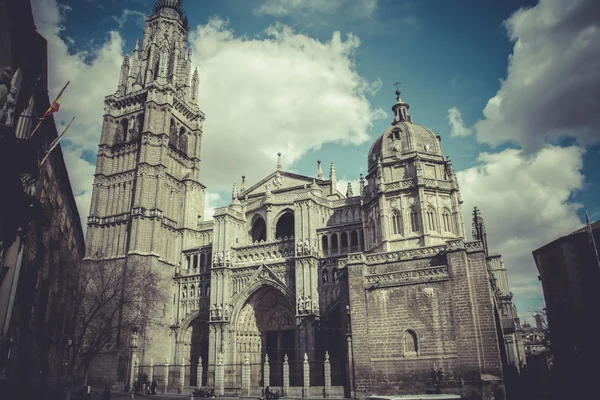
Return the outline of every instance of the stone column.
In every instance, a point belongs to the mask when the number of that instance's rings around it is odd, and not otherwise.
[[[303,397],[309,397],[310,381],[310,369],[307,352],[304,354],[303,371]]]
[[[139,358],[136,357],[136,359],[134,365],[134,382],[139,376]]]
[[[269,359],[268,354],[265,354],[264,371],[263,377],[264,379],[264,387],[269,387],[270,385],[270,370]]]
[[[242,368],[242,395],[247,396],[249,396],[250,392],[250,388],[251,384],[250,380],[251,374],[249,360],[249,354],[245,352]]]
[[[283,385],[282,392],[283,390],[282,396],[287,397],[289,396],[289,389],[290,385],[289,380],[289,370],[288,355],[286,354],[284,355],[283,372]]]
[[[150,362],[148,378],[150,384],[153,382],[154,368],[153,358],[151,358]]]
[[[328,398],[331,394],[331,368],[330,364],[328,351],[326,351],[324,365],[324,397]]]
[[[132,389],[133,389],[133,384],[136,378],[136,366],[137,358],[135,361],[132,356],[131,368],[130,373],[130,377],[129,384]]]
[[[186,358],[182,357],[180,368],[180,381],[179,383],[180,393],[184,393],[183,392],[185,384],[185,359]]]
[[[203,372],[202,361],[202,357],[199,357],[198,361],[197,372],[197,382],[196,386],[198,387],[202,387],[202,380]]]
[[[220,396],[224,396],[224,372],[223,359],[223,355],[220,351],[217,358],[217,362],[215,374],[215,378],[216,394]]]
[[[169,358],[165,359],[165,366],[164,385],[164,390],[165,394],[168,390],[169,382],[169,364],[168,359]]]

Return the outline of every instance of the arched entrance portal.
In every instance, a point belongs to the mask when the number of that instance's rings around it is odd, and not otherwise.
[[[288,298],[281,292],[270,286],[264,285],[252,294],[241,309],[236,322],[236,349],[238,366],[244,363],[244,354],[248,354],[251,367],[251,386],[256,387],[264,385],[263,367],[266,353],[269,357],[270,371],[270,386],[283,386],[282,371],[284,356],[288,354],[288,360],[291,365],[295,359],[295,318],[294,309]]]
[[[190,324],[188,330],[191,331],[190,344],[190,352],[189,357],[190,367],[189,378],[190,386],[200,387],[206,383],[207,375],[207,369],[209,342],[209,327],[207,322],[196,317]],[[197,371],[199,359],[201,357],[204,368],[203,367],[202,382],[197,382]]]

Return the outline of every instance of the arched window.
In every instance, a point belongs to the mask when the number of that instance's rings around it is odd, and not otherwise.
[[[444,209],[442,213],[442,219],[443,227],[445,232],[453,232],[450,216],[450,212],[448,209]]]
[[[393,234],[396,235],[401,234],[402,230],[402,220],[400,212],[398,210],[394,210],[392,216],[392,224]]]
[[[187,155],[188,147],[188,136],[183,126],[180,130],[179,135],[179,150],[185,154]]]
[[[435,210],[432,208],[428,208],[427,213],[428,230],[430,231],[434,231],[436,230],[435,221]]]
[[[334,250],[338,249],[338,238],[337,233],[333,233],[331,237],[331,249]]]
[[[193,259],[193,269],[197,269],[198,267],[198,255],[196,254],[194,254]]]
[[[190,296],[191,298],[195,297],[196,292],[195,289],[195,285],[193,284],[191,284],[190,289]]]
[[[174,148],[178,148],[179,144],[179,137],[176,124],[174,119],[171,119],[169,134],[169,145]]]
[[[365,247],[364,230],[362,229],[360,229],[360,244],[361,248],[365,249],[363,248]]]
[[[200,257],[200,270],[203,271],[204,271],[205,267],[205,254],[201,254]]]
[[[419,223],[418,212],[416,208],[413,208],[410,213],[411,230],[416,233],[419,232]]]
[[[205,292],[205,296],[209,297],[210,295],[210,284],[207,284]]]
[[[350,237],[351,235],[351,246],[358,246],[358,232],[356,231],[352,231]]]
[[[341,247],[343,248],[347,248],[348,246],[348,236],[346,232],[342,232],[341,239]]]
[[[277,239],[294,236],[294,214],[291,212],[286,212],[280,216],[277,222],[276,227],[276,235],[275,235]]]
[[[191,258],[188,254],[188,256],[186,256],[186,269],[188,269],[188,271],[191,267]]]
[[[328,237],[327,235],[323,235],[322,237],[321,235],[321,246],[323,251],[327,251],[328,249]]]
[[[369,238],[371,242],[371,246],[372,246],[377,242],[377,238],[375,226],[375,222],[372,218],[369,223]]]
[[[266,241],[266,224],[263,218],[262,217],[258,217],[253,221],[251,232],[252,242],[255,242]]]
[[[418,345],[417,336],[415,332],[411,330],[407,330],[404,334],[403,339],[403,352],[405,357],[410,356],[418,356]]]
[[[339,273],[337,268],[333,268],[332,271],[333,282],[336,283],[339,279]]]
[[[127,141],[127,137],[129,125],[128,120],[127,118],[123,118],[120,123],[121,123],[122,137],[119,138],[120,141],[125,142]]]

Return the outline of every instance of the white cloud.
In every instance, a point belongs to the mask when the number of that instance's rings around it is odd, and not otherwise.
[[[277,152],[283,152],[284,169],[308,151],[317,149],[329,141],[357,145],[369,140],[369,131],[375,118],[381,117],[382,111],[372,109],[366,96],[377,85],[365,81],[355,70],[353,55],[360,42],[356,36],[349,35],[345,40],[336,32],[330,41],[322,42],[305,35],[295,33],[285,25],[277,24],[266,29],[266,39],[237,38],[221,19],[213,19],[206,25],[198,27],[191,36],[194,65],[200,64],[200,106],[207,116],[204,127],[201,180],[213,191],[228,190],[231,183],[244,174],[250,185],[273,171],[276,164]]]
[[[460,112],[457,107],[453,107],[448,110],[448,118],[449,124],[451,128],[451,137],[466,137],[472,135],[472,129],[465,126]]]
[[[537,279],[538,273],[532,255],[532,251],[565,234],[582,226],[576,213],[580,205],[569,202],[570,196],[575,192],[583,188],[584,178],[581,172],[583,165],[583,150],[579,147],[557,147],[547,146],[531,157],[525,156],[522,150],[509,149],[498,153],[480,153],[476,166],[457,173],[464,202],[462,208],[465,218],[467,232],[471,232],[472,211],[474,206],[478,206],[485,220],[489,248],[491,252],[500,252],[504,258],[512,291],[515,295],[515,302],[523,313],[542,303],[541,287]]]
[[[295,33],[288,27],[278,24],[267,29],[265,39],[251,40],[234,36],[222,20],[214,19],[208,24],[197,28],[191,35],[195,65],[201,65],[200,106],[208,114],[204,129],[202,180],[214,192],[230,189],[230,183],[245,174],[250,185],[273,170],[277,151],[284,153],[284,164],[290,165],[308,151],[329,142],[360,144],[368,140],[373,120],[381,117],[384,110],[372,109],[366,96],[378,89],[378,82],[368,82],[358,75],[354,67],[353,54],[360,42],[356,36],[349,35],[344,41],[338,32],[326,43]],[[69,53],[67,44],[60,36],[67,7],[60,7],[55,0],[32,0],[36,26],[48,41],[49,65],[49,91],[52,98],[69,79],[71,83],[65,94],[57,118],[61,126],[73,116],[77,117],[65,139],[64,151],[84,228],[88,213],[93,179],[93,165],[82,158],[85,153],[88,159],[95,159],[102,123],[105,97],[116,90],[123,54],[123,41],[118,32],[111,32],[105,42],[98,45],[90,52]],[[217,201],[219,197],[209,197],[208,207]]]
[[[267,15],[275,17],[281,17],[292,16],[296,17],[322,15],[329,15],[339,13],[344,13],[367,18],[372,16],[377,7],[378,0],[339,0],[335,1],[327,0],[265,0],[261,5],[254,10],[257,15]]]
[[[540,0],[535,7],[517,10],[505,23],[511,39],[515,42],[513,53],[509,59],[508,75],[495,96],[490,99],[484,111],[484,119],[476,124],[478,140],[496,145],[506,141],[516,141],[530,153],[542,147],[548,140],[553,141],[563,136],[573,136],[583,145],[600,141],[600,99],[597,95],[600,89],[600,6],[598,0]]]
[[[223,207],[224,205],[225,199],[221,198],[220,193],[209,192],[205,192],[205,215],[204,219],[205,221],[213,219],[214,212],[216,208]]]
[[[63,96],[60,110],[55,116],[58,130],[62,131],[62,126],[74,116],[77,117],[63,140],[63,151],[83,226],[85,231],[92,189],[94,166],[83,158],[84,152],[88,152],[94,160],[99,140],[104,110],[104,97],[116,88],[121,64],[124,56],[122,51],[123,41],[118,32],[110,32],[108,39],[94,49],[93,54],[83,51],[70,54],[67,44],[59,35],[63,29],[62,25],[66,12],[70,11],[69,7],[57,5],[56,0],[32,0],[32,6],[36,26],[48,43],[48,58],[49,90],[51,101],[67,81],[72,81]]]
[[[119,28],[123,28],[129,19],[131,18],[135,21],[137,26],[143,28],[144,26],[146,14],[143,12],[134,10],[124,9],[122,14],[120,17],[112,16],[112,19],[117,22]]]
[[[348,188],[348,184],[350,183],[352,187],[354,197],[360,194],[360,187],[359,180],[357,179],[351,180],[343,179],[339,179],[337,180],[337,184],[336,186],[338,191],[345,195],[346,195]]]

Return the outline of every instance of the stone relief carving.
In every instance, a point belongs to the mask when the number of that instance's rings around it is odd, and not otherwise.
[[[5,66],[0,69],[0,123],[5,123],[6,118],[7,114],[7,101],[9,94],[11,90],[12,68],[9,66]]]

